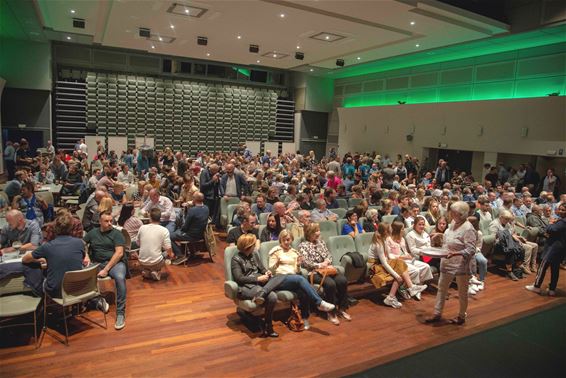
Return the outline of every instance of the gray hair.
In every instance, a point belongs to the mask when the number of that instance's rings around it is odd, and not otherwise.
[[[324,199],[320,198],[316,201],[317,207],[318,208],[319,208],[326,203]]]
[[[450,207],[450,210],[454,211],[459,214],[460,217],[464,219],[467,218],[469,211],[469,206],[466,202],[462,201],[456,201],[458,202],[454,202]]]
[[[373,218],[378,212],[376,209],[371,208],[367,210],[365,215],[368,220]]]
[[[508,210],[505,209],[501,210],[499,214],[499,218],[507,219],[511,220],[515,218],[514,217],[512,213]]]

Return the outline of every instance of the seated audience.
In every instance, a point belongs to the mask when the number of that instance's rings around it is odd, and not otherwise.
[[[71,237],[82,239],[84,231],[83,230],[83,226],[81,220],[77,216],[72,214],[67,208],[59,208],[56,213],[56,219],[51,222],[44,224],[43,229],[43,241],[48,242],[56,238],[55,227],[56,223],[55,220],[59,217],[65,215],[70,215],[71,217],[72,228],[69,234]]]
[[[365,214],[366,218],[363,223],[363,228],[364,232],[367,232],[372,233],[376,231],[379,222],[378,217],[379,214],[377,209],[372,208],[367,210]]]
[[[278,240],[280,232],[284,229],[281,224],[281,219],[279,215],[274,213],[268,215],[266,227],[262,231],[260,237],[260,242],[274,241]]]
[[[387,296],[384,301],[384,304],[397,309],[402,307],[396,296],[397,292],[403,283],[408,289],[410,297],[418,296],[422,291],[426,289],[427,285],[413,285],[409,275],[407,266],[405,261],[391,256],[386,241],[390,234],[391,226],[387,223],[380,223],[377,230],[374,234],[371,245],[368,251],[368,263],[372,264],[369,270],[370,279],[374,286],[378,289],[392,282],[391,288]]]
[[[12,208],[21,210],[25,215],[26,219],[36,221],[40,228],[44,225],[44,211],[46,211],[48,207],[47,202],[35,195],[35,188],[33,183],[29,182],[25,182],[22,186],[21,191],[21,195],[16,195],[13,199]]]
[[[130,185],[134,184],[135,180],[135,178],[134,174],[130,171],[130,167],[126,164],[122,164],[121,169],[117,176],[117,182],[119,182],[125,184]]]
[[[337,221],[338,217],[336,214],[326,208],[327,204],[324,199],[318,199],[316,202],[317,206],[318,207],[311,212],[311,220],[316,223],[327,220],[333,221]]]
[[[19,170],[15,172],[14,179],[8,182],[4,188],[4,192],[8,197],[8,201],[12,202],[14,197],[20,194],[22,186],[27,180],[27,173],[23,170]]]
[[[158,190],[154,188],[149,193],[149,200],[145,204],[142,209],[142,213],[148,215],[150,210],[153,208],[159,208],[161,212],[161,225],[167,228],[171,235],[175,229],[175,225],[176,213],[172,201],[168,198],[164,196],[160,195]]]
[[[204,203],[204,195],[200,192],[196,192],[193,197],[192,206],[188,208],[183,224],[180,230],[174,231],[171,235],[172,246],[175,256],[174,265],[178,265],[185,262],[187,257],[179,244],[176,243],[182,241],[194,242],[203,240],[210,214],[208,207]]]
[[[294,240],[298,240],[304,237],[304,229],[307,225],[311,224],[311,213],[307,210],[300,210],[298,213],[298,222],[292,223],[290,231],[292,236]]]
[[[348,235],[355,239],[356,236],[365,232],[362,227],[358,222],[358,215],[352,210],[348,210],[346,214],[346,218],[347,222],[343,226],[341,233],[341,235]]]
[[[23,250],[34,249],[42,243],[42,234],[39,226],[37,222],[25,219],[23,214],[18,210],[9,210],[6,215],[6,225],[3,226],[0,233],[0,253],[12,252],[16,249],[12,246],[15,242],[19,242],[21,245],[18,249]]]
[[[117,317],[116,315],[115,329],[119,330],[125,328],[126,292],[126,281],[127,263],[124,259],[124,251],[125,241],[122,233],[113,227],[112,223],[113,219],[112,214],[108,212],[100,213],[100,227],[94,228],[85,235],[84,240],[88,247],[88,253],[85,258],[87,264],[91,262],[99,264],[98,278],[104,278],[108,276],[115,280],[117,301],[116,308]]]
[[[126,204],[122,206],[119,217],[117,222],[118,226],[123,227],[123,229],[127,231],[130,237],[131,243],[136,243],[137,239],[138,232],[141,227],[143,223],[139,218],[135,216],[135,207],[131,204]]]
[[[347,300],[347,278],[337,270],[335,275],[325,275],[323,283],[323,272],[325,268],[332,267],[333,263],[332,256],[325,243],[320,237],[320,228],[318,224],[312,223],[305,228],[305,241],[301,242],[298,248],[301,258],[301,266],[309,272],[309,275],[313,275],[312,280],[313,284],[319,284],[322,282],[324,300],[336,306],[336,310],[328,313],[328,320],[337,326],[340,322],[338,316],[350,321],[352,317],[345,311],[348,305]]]
[[[36,173],[35,178],[36,183],[43,184],[53,184],[55,179],[53,173],[49,170],[47,166],[42,164],[40,167],[40,170]]]
[[[256,216],[259,220],[260,214],[265,213],[271,213],[273,210],[273,206],[272,204],[267,202],[265,195],[259,193],[256,199],[256,203],[252,205],[251,210]]]

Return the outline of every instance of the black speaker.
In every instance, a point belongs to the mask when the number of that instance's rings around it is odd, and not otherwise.
[[[302,52],[296,52],[295,55],[295,59],[299,60],[303,60],[304,58],[304,53]]]
[[[336,65],[342,67],[344,66],[344,60],[342,59],[337,59],[336,61]]]
[[[412,134],[408,134],[407,136],[406,134],[406,140],[409,142],[413,140],[413,136]]]
[[[73,18],[73,27],[83,29],[85,28],[85,20],[83,19],[77,18]]]
[[[258,45],[250,44],[249,48],[249,52],[252,53],[258,53],[259,51],[259,47]]]
[[[166,73],[171,73],[172,71],[172,60],[170,59],[163,59],[163,72]]]
[[[200,45],[206,46],[208,42],[208,41],[207,37],[199,36],[197,38],[197,44]]]
[[[151,32],[149,28],[139,28],[139,36],[142,37],[146,38],[150,38]]]

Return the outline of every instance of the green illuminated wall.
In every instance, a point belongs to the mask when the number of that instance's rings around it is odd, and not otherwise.
[[[480,55],[473,57],[467,57],[473,49],[463,54],[467,58],[435,62],[407,67],[407,63],[398,65],[403,68],[393,70],[369,72],[367,67],[363,70],[357,70],[363,75],[357,76],[344,75],[335,81],[335,105],[339,107],[354,107],[396,105],[400,101],[409,104],[524,98],[541,97],[558,92],[560,96],[566,95],[566,41],[540,46],[489,54],[493,49],[477,51]],[[419,58],[408,57],[405,59],[420,62]],[[348,74],[354,74],[356,70],[351,70]],[[440,50],[433,54],[442,55]],[[387,61],[382,66],[388,66]]]

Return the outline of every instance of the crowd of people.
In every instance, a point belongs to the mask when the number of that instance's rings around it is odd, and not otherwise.
[[[183,243],[201,241],[210,222],[219,230],[227,228],[226,243],[237,247],[239,253],[232,259],[232,276],[241,289],[238,295],[265,307],[264,336],[277,337],[271,322],[277,290],[291,290],[299,295],[301,315],[308,330],[311,305],[323,312],[331,323],[338,325],[341,319],[351,321],[347,281],[321,235],[320,222],[342,219],[336,209],[344,208],[345,214],[341,234],[355,238],[364,233],[374,234],[367,254],[371,282],[378,288],[391,286],[383,304],[400,309],[403,300],[418,300],[439,273],[436,303],[430,323],[440,320],[449,285],[455,279],[459,292],[460,310],[453,322],[462,325],[466,320],[467,298],[486,288],[488,260],[484,254],[482,224],[496,239],[496,251],[503,250],[504,260],[501,266],[512,281],[536,272],[535,284],[525,287],[530,291],[554,295],[566,247],[566,195],[560,192],[561,182],[550,168],[542,180],[531,165],[510,169],[501,165],[489,168],[484,180],[477,181],[468,173],[450,169],[448,162],[441,159],[435,167],[421,167],[418,159],[408,155],[392,158],[374,153],[336,155],[334,150],[319,160],[313,152],[278,154],[270,151],[255,155],[243,144],[234,152],[198,153],[192,156],[166,148],[162,151],[128,149],[119,156],[99,141],[95,151],[90,151],[82,139],[71,153],[55,150],[50,142],[38,157],[30,151],[26,140],[15,143],[8,142],[4,155],[10,180],[3,190],[9,200],[1,207],[9,209],[1,236],[2,253],[10,252],[16,240],[32,251],[24,256],[23,263],[47,262],[46,289],[50,296],[59,296],[64,272],[97,263],[100,277],[112,276],[117,287],[116,330],[125,327],[127,261],[132,255],[138,258],[144,279],[159,281],[167,263],[181,264],[191,257]],[[77,196],[83,212],[62,208],[57,210],[36,195],[37,185],[62,184],[62,195]],[[278,241],[269,254],[268,266],[264,266],[258,256],[260,243]],[[231,199],[239,203],[232,216],[223,223],[221,215],[222,202]],[[542,290],[542,281],[548,267],[552,270],[549,291]],[[431,257],[426,251],[438,246],[447,252],[441,258]],[[517,229],[538,230],[529,240]],[[107,312],[109,305],[100,297],[95,306]],[[347,210],[341,200],[354,200],[358,203]],[[263,216],[266,221],[260,232],[259,222]],[[322,285],[322,295],[312,284]]]

